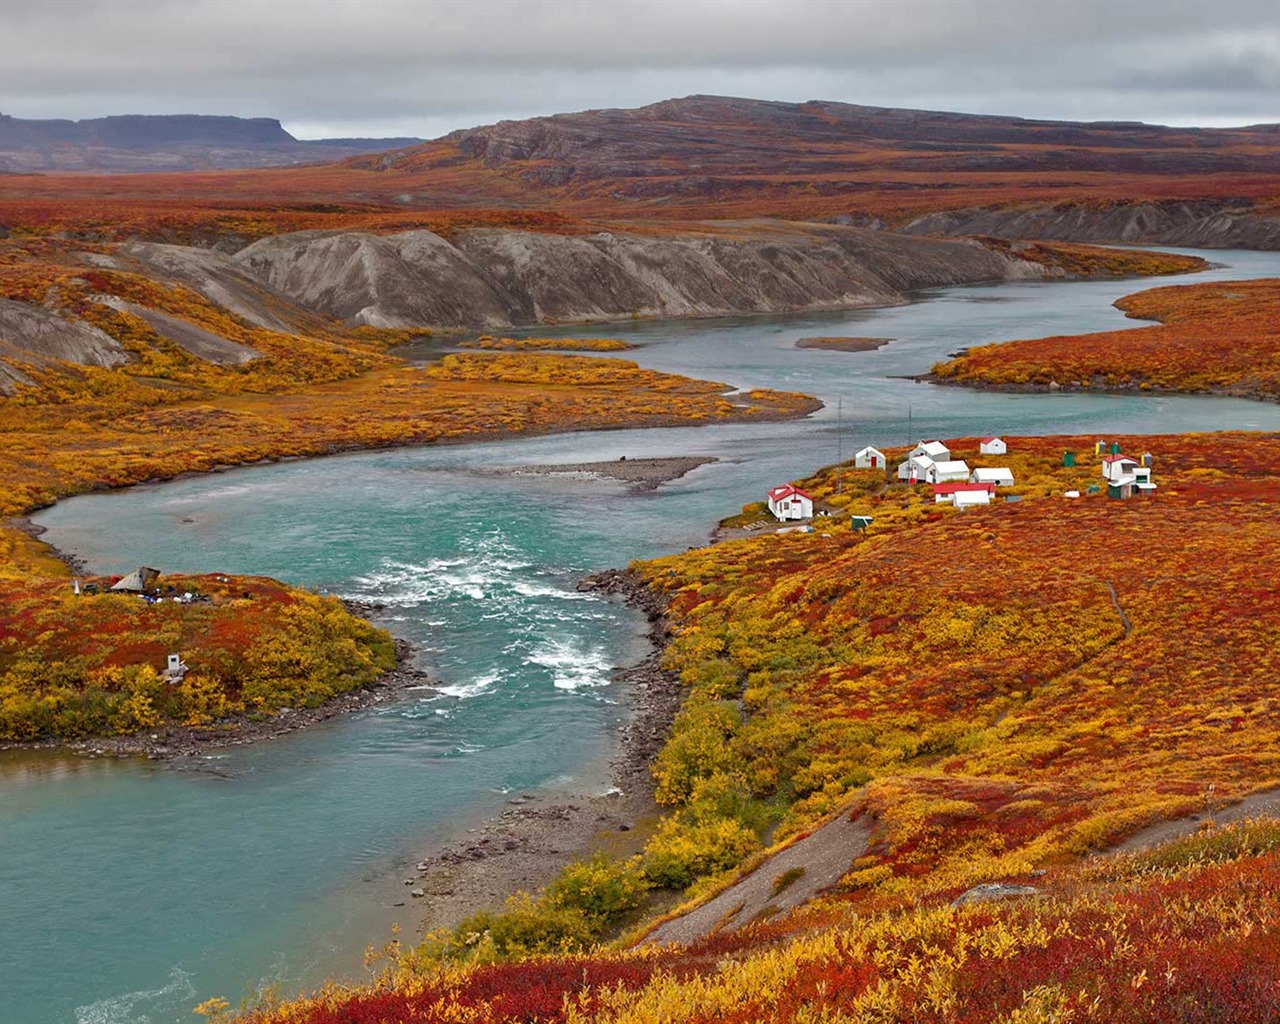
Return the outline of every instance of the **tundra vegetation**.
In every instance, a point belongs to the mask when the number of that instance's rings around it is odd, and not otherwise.
[[[663,657],[687,687],[683,705],[653,771],[666,814],[638,861],[579,863],[539,896],[517,896],[502,915],[481,915],[414,948],[392,946],[376,982],[247,1011],[253,1024],[438,1021],[1063,1021],[1270,1021],[1280,1009],[1273,979],[1280,966],[1280,826],[1268,821],[1214,827],[1214,811],[1244,796],[1280,786],[1274,599],[1280,436],[1215,434],[1115,439],[1129,452],[1154,451],[1158,497],[1120,501],[1086,491],[1101,478],[1091,438],[1011,438],[1008,457],[1021,501],[961,511],[932,503],[931,488],[897,483],[882,470],[826,469],[800,483],[831,514],[815,533],[756,536],[635,566],[649,583],[669,595],[674,637]],[[675,948],[633,947],[646,886],[685,888],[692,900],[717,890],[771,845],[801,839],[832,813],[865,816],[873,825],[871,845],[833,890],[796,912]],[[1093,857],[1150,824],[1191,815],[1204,816],[1198,832],[1149,852]],[[1005,880],[1036,887],[1032,899],[952,905],[972,885]],[[980,465],[977,439],[959,439],[951,451]],[[867,532],[850,531],[847,514],[875,516]]]
[[[1120,300],[1115,304],[1130,317],[1159,322],[1149,327],[1076,336],[1060,336],[980,346],[933,368],[933,377],[944,382],[987,387],[1149,390],[1235,395],[1271,401],[1280,401],[1280,280],[1251,281],[1164,287],[1143,291]]]
[[[0,378],[0,466],[0,741],[64,740],[154,728],[169,722],[208,727],[230,714],[268,715],[281,708],[311,706],[370,682],[395,663],[390,639],[331,602],[267,580],[204,577],[165,579],[180,594],[192,589],[211,599],[193,604],[149,604],[125,594],[73,595],[69,570],[7,520],[76,493],[265,460],[354,449],[562,430],[700,423],[802,414],[815,406],[806,396],[766,391],[728,397],[726,385],[647,371],[626,360],[543,352],[464,352],[419,369],[387,353],[411,338],[410,332],[347,326],[290,308],[271,310],[289,329],[267,330],[179,284],[160,282],[130,271],[84,265],[81,244],[58,239],[0,240],[0,298],[33,304],[68,323],[92,326],[121,351],[117,366],[84,365],[0,346],[16,377]],[[251,358],[228,365],[200,357],[168,337],[175,322],[249,351]],[[193,669],[179,686],[160,681],[165,654],[182,650]],[[143,312],[168,317],[157,326]],[[588,348],[615,350],[602,339]]]

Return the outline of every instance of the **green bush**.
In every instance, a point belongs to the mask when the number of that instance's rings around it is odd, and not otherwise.
[[[567,866],[556,880],[545,891],[544,902],[559,909],[580,911],[590,920],[598,931],[619,921],[642,904],[651,884],[642,869],[639,857],[616,863],[600,852],[589,858]]]
[[[685,888],[698,878],[734,867],[761,846],[756,834],[736,819],[714,819],[691,823],[682,821],[677,817],[667,817],[645,847],[644,860],[645,873],[655,884],[672,888]]]

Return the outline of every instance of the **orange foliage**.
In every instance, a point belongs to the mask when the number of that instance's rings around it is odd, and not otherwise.
[[[655,587],[670,591],[678,634],[666,658],[692,689],[682,717],[718,737],[706,751],[691,745],[679,719],[673,745],[658,758],[659,793],[673,793],[675,810],[704,822],[714,808],[699,803],[699,792],[736,790],[748,799],[785,801],[784,834],[805,827],[869,782],[866,799],[881,821],[881,858],[862,865],[879,891],[943,889],[1000,877],[1102,845],[1149,821],[1197,808],[1210,782],[1226,797],[1280,782],[1280,715],[1268,683],[1280,670],[1274,627],[1276,594],[1267,581],[1280,570],[1275,504],[1280,488],[1280,438],[1245,434],[1113,439],[1155,450],[1158,498],[1114,501],[1100,495],[1065,500],[1061,492],[1102,480],[1088,440],[1064,438],[1014,439],[1010,458],[1024,501],[959,512],[908,496],[904,485],[860,493],[849,508],[877,515],[869,537],[832,526],[830,534],[766,536],[663,559],[641,567]],[[830,495],[831,471],[803,485],[820,498]],[[1080,452],[1080,466],[1062,467],[1063,449]],[[971,441],[952,448],[972,460]]]
[[[1116,303],[1129,317],[1160,321],[1160,325],[1141,329],[1039,339],[980,346],[933,368],[933,375],[940,381],[998,387],[1047,387],[1052,381],[1065,388],[1133,389],[1226,394],[1273,400],[1280,399],[1280,279],[1156,288],[1128,296]]]

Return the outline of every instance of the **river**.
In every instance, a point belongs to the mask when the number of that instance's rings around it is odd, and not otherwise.
[[[717,519],[762,496],[765,487],[805,474],[864,444],[900,444],[919,436],[1148,433],[1221,429],[1280,429],[1280,406],[1222,398],[987,394],[901,381],[962,346],[988,341],[1133,326],[1110,303],[1145,282],[999,283],[925,292],[903,307],[819,315],[631,324],[556,333],[621,336],[641,346],[628,355],[646,366],[729,382],[816,393],[828,408],[798,422],[571,434],[482,444],[376,452],[267,466],[68,500],[36,517],[53,542],[106,573],[146,563],[168,570],[258,573],[387,605],[385,625],[420,645],[422,665],[443,681],[443,692],[421,690],[394,704],[263,744],[165,764],[30,753],[0,753],[0,1023],[7,1024],[169,1024],[208,996],[240,997],[270,983],[290,992],[335,972],[355,977],[364,944],[384,941],[405,897],[405,869],[429,849],[500,809],[511,791],[600,792],[609,786],[608,763],[622,711],[610,684],[610,669],[642,656],[644,622],[628,608],[572,589],[582,573],[703,543]],[[602,480],[493,473],[496,467],[618,458],[708,454],[720,460],[645,495]],[[1280,276],[1280,254],[1214,251],[1202,255],[1223,265],[1183,281]],[[881,350],[861,353],[797,350],[794,339],[811,334],[873,335],[896,339]]]

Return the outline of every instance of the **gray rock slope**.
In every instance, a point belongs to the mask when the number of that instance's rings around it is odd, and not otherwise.
[[[424,230],[383,236],[357,232],[306,232],[264,239],[238,252],[233,259],[260,282],[306,308],[354,323],[388,326],[505,328],[555,322],[841,309],[898,303],[911,288],[1044,275],[1044,267],[994,252],[972,241],[913,238],[849,227],[743,225],[741,235],[648,236],[606,233],[571,237],[491,228],[463,232],[451,241]]]
[[[1248,201],[1224,201],[1125,203],[1101,208],[1072,204],[1003,208],[975,208],[926,214],[899,229],[913,235],[989,235],[1005,238],[1090,242],[1146,243],[1211,248],[1280,249],[1280,219],[1259,215]]]
[[[120,247],[119,254],[140,264],[142,271],[161,280],[185,285],[221,307],[258,327],[273,331],[290,332],[300,326],[290,303],[271,293],[240,264],[220,251],[176,245],[145,242],[132,242]]]
[[[45,365],[55,359],[86,366],[109,367],[121,365],[128,360],[128,355],[118,341],[102,331],[85,323],[65,318],[41,307],[22,302],[0,299],[0,393],[12,393],[13,384],[29,380],[20,367]]]

